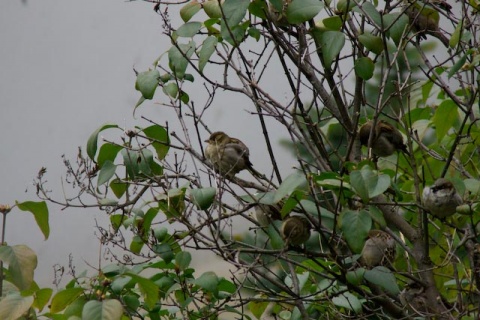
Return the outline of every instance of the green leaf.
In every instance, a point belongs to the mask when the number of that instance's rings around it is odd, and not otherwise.
[[[216,188],[210,187],[206,187],[208,188],[192,189],[190,191],[190,200],[196,205],[198,209],[203,210],[207,210],[212,204],[215,198],[216,192]]]
[[[351,0],[339,0],[337,4],[337,10],[340,14],[344,14],[350,11],[357,6],[356,2]]]
[[[463,27],[463,20],[464,19],[460,20],[455,29],[449,41],[449,45],[452,49],[453,48],[458,45],[461,36],[464,31],[465,33],[465,31]]]
[[[248,8],[250,4],[250,0],[226,0],[223,5],[223,11],[225,15],[225,19],[228,26],[231,28],[238,25],[245,17]]]
[[[23,315],[27,313],[34,301],[34,296],[23,296],[19,293],[15,292],[3,297],[0,301],[0,319],[6,320],[10,320],[25,319]]]
[[[274,199],[274,203],[277,203],[285,197],[290,195],[295,191],[300,189],[301,191],[307,187],[307,181],[305,175],[301,172],[295,172],[287,177],[282,183],[279,187],[275,194]]]
[[[290,24],[299,24],[308,21],[312,19],[324,8],[324,4],[318,0],[293,0],[288,6],[286,11],[286,15],[287,19]]]
[[[378,207],[374,205],[371,205],[367,208],[369,208],[368,213],[369,211],[370,216],[378,225],[382,227],[382,228],[387,226],[385,219],[382,212],[381,211]]]
[[[354,68],[355,68],[355,72],[358,76],[364,80],[368,80],[373,77],[375,66],[372,60],[368,57],[363,57],[356,60]]]
[[[139,73],[136,80],[135,87],[136,90],[141,92],[143,98],[150,100],[153,98],[155,92],[157,87],[158,87],[160,75],[158,70],[151,70]]]
[[[118,201],[114,199],[106,198],[101,198],[103,199],[99,199],[98,202],[101,206],[116,206],[118,203]]]
[[[127,273],[128,276],[132,277],[136,282],[145,299],[145,303],[149,308],[153,308],[158,301],[159,299],[159,288],[152,280],[144,278],[135,274],[131,273]]]
[[[376,26],[381,26],[382,20],[382,18],[380,14],[375,7],[371,2],[364,2],[361,6],[361,7],[356,6],[358,7],[353,8],[353,11],[363,15],[367,17],[370,21],[374,22]]]
[[[165,85],[164,85],[162,89],[165,94],[173,98],[177,98],[178,92],[178,86],[175,82],[171,82]]]
[[[52,299],[52,302],[50,308],[50,312],[53,313],[58,313],[62,311],[63,310],[80,296],[84,292],[83,288],[77,287],[73,287],[75,288],[70,288],[57,292]]]
[[[406,29],[409,24],[409,19],[407,15],[399,13],[390,13],[384,15],[383,18],[385,29],[387,29],[387,36],[391,37],[394,42],[398,46],[400,42],[403,38]]]
[[[166,227],[162,227],[160,228],[154,229],[154,235],[157,240],[157,241],[162,242],[166,239],[166,237],[168,234],[168,229]]]
[[[45,238],[45,240],[48,239],[50,230],[49,227],[49,213],[48,208],[45,201],[37,202],[29,201],[24,202],[20,203],[17,202],[16,204],[19,209],[23,211],[28,211],[32,213],[38,226],[42,232]]]
[[[267,301],[250,301],[248,304],[249,311],[257,318],[255,319],[261,319],[261,317],[265,311],[269,304],[269,302]],[[259,296],[256,298],[265,299],[265,297]]]
[[[153,247],[153,251],[161,258],[167,263],[169,263],[173,260],[174,256],[174,254],[171,247],[168,243],[161,243],[163,244],[156,245]]]
[[[38,309],[41,313],[42,310],[47,304],[49,302],[53,292],[53,289],[49,288],[43,288],[45,289],[40,289],[35,292],[35,299],[33,305],[33,307]],[[0,319],[2,318],[1,316]]]
[[[372,220],[370,216],[367,211],[363,210],[357,211],[347,210],[341,214],[341,228],[344,233],[347,242],[352,251],[359,254],[362,250],[364,242],[363,240],[367,238],[368,233],[371,228]]]
[[[343,22],[340,16],[331,16],[333,17],[328,17],[322,20],[324,26],[330,30],[336,31],[340,31],[343,25]]]
[[[121,320],[123,313],[123,307],[121,303],[117,300],[113,299],[107,299],[102,301],[98,301],[92,300],[87,302],[84,306],[82,313],[82,320]]]
[[[362,284],[364,277],[365,269],[363,268],[359,268],[351,271],[348,271],[346,274],[346,280],[351,284],[355,286],[358,286]]]
[[[0,260],[7,264],[8,264],[8,269],[14,285],[21,290],[27,290],[32,286],[35,268],[37,267],[37,257],[34,251],[25,245],[8,246],[4,245],[0,247]]]
[[[139,254],[141,251],[144,245],[144,241],[143,240],[140,236],[136,235],[134,235],[132,239],[130,244],[129,251],[130,251],[135,254]]]
[[[358,36],[359,41],[369,50],[378,55],[382,52],[384,48],[383,46],[383,42],[381,38],[377,36],[375,36],[369,33],[365,33]]]
[[[448,73],[448,78],[450,78],[459,70],[463,67],[467,59],[467,56],[470,54],[467,54],[463,56],[453,65]]]
[[[119,145],[106,142],[101,146],[98,154],[97,161],[99,167],[102,168],[103,164],[108,160],[113,163],[118,154],[118,153],[123,147]]]
[[[256,28],[254,27],[250,27],[248,30],[248,35],[254,38],[257,42],[259,41],[261,36],[261,32]]]
[[[211,56],[215,51],[218,41],[216,37],[214,36],[210,36],[205,39],[205,40],[202,45],[202,47],[199,53],[198,52],[199,60],[199,68],[200,72],[203,72],[203,70]]]
[[[113,192],[118,199],[120,199],[125,193],[128,187],[128,184],[123,182],[119,179],[113,179],[110,183],[110,187]]]
[[[389,176],[385,174],[380,174],[370,169],[370,167],[366,166],[360,170],[352,171],[350,175],[350,181],[351,185],[355,191],[362,199],[366,204],[369,200],[369,199],[384,193],[389,187],[391,182]]]
[[[332,300],[333,304],[339,307],[344,308],[348,310],[354,311],[356,313],[360,313],[362,310],[362,304],[358,298],[349,292],[345,292],[333,297]]]
[[[448,99],[449,100],[444,100],[436,110],[432,120],[435,125],[436,129],[436,133],[437,139],[440,142],[459,119],[458,108],[456,104],[452,100]]]
[[[176,46],[172,46],[168,52],[169,66],[175,76],[179,79],[183,79],[189,62],[188,62],[195,50],[195,44],[192,40],[187,44],[178,44],[178,49]]]
[[[178,268],[182,271],[185,271],[189,266],[191,262],[192,258],[190,253],[185,251],[181,251],[183,252],[179,252],[175,257],[175,263]]]
[[[397,296],[400,292],[399,288],[395,277],[389,269],[385,267],[381,266],[377,266],[371,270],[366,270],[364,274],[364,278],[369,282],[379,286],[387,291],[391,294]]]
[[[208,0],[202,4],[204,12],[206,13],[208,17],[215,19],[218,19],[222,17],[222,14],[220,6],[218,0]],[[220,2],[223,3],[223,1]]]
[[[217,295],[218,291],[219,278],[218,277],[214,272],[205,272],[198,278],[194,281],[195,284],[199,286],[206,291],[214,293],[214,295]]]
[[[202,23],[200,22],[188,22],[181,26],[180,26],[176,32],[179,37],[185,37],[190,38],[194,36],[199,32],[202,27]]]
[[[250,4],[248,10],[251,14],[262,19],[267,19],[267,17],[265,13],[269,11],[268,10],[267,2],[262,0],[252,0]]]
[[[97,188],[102,185],[106,183],[114,176],[117,166],[113,164],[110,160],[107,160],[102,167],[99,173],[97,184]]]
[[[337,56],[339,54],[345,43],[345,36],[342,32],[336,31],[327,31],[320,34],[320,43],[322,55],[325,63],[325,67],[330,68],[333,61]]]
[[[111,128],[117,128],[119,127],[115,124],[105,124],[91,134],[87,142],[87,154],[91,160],[95,161],[95,155],[97,150],[97,146],[98,134],[102,131]]]
[[[193,0],[191,1],[190,1],[186,4],[180,9],[180,16],[184,22],[188,22],[197,12],[201,10],[202,6],[203,5],[199,4],[197,0]]]
[[[148,138],[152,139],[152,145],[156,152],[159,160],[163,160],[167,154],[169,150],[170,146],[170,142],[167,130],[163,127],[158,125],[152,125],[152,126],[145,128],[142,130]]]

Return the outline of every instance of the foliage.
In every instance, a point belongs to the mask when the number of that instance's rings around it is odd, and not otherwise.
[[[0,259],[9,266],[6,279],[19,289],[0,300],[0,314],[15,305],[14,316],[31,314],[57,319],[177,319],[215,319],[237,314],[246,319],[391,318],[425,317],[474,319],[479,316],[480,259],[479,216],[479,128],[478,117],[480,68],[478,2],[472,1],[453,8],[438,0],[419,12],[435,13],[428,30],[408,14],[410,6],[427,6],[419,1],[412,3],[298,0],[210,0],[202,2],[194,0],[183,3],[179,13],[183,22],[173,24],[165,4],[153,2],[172,44],[150,69],[139,73],[135,87],[140,94],[136,109],[148,100],[158,99],[165,109],[176,113],[182,134],[148,118],[147,126],[124,131],[116,124],[103,125],[89,137],[85,156],[80,152],[75,166],[66,161],[69,183],[81,189],[75,196],[60,200],[52,199],[41,171],[37,183],[39,198],[68,207],[94,206],[108,214],[112,225],[100,228],[103,244],[123,249],[125,254],[114,264],[103,267],[95,277],[78,276],[58,293],[38,288],[29,275],[35,263],[13,258],[20,248],[3,246]],[[229,93],[229,99],[248,98],[252,117],[259,120],[270,170],[249,180],[218,176],[205,159],[203,142],[217,126],[205,120],[221,89]],[[403,132],[408,151],[378,159],[359,144],[358,127],[369,119],[383,119]],[[466,204],[452,216],[440,221],[423,210],[421,201],[422,189],[441,177],[450,178]],[[382,229],[395,239],[399,251],[393,264],[367,269],[359,258],[370,229]],[[288,246],[281,235],[281,220],[291,215],[302,215],[308,219],[314,232],[304,246]],[[192,269],[190,250],[211,251],[237,271],[227,279],[209,271],[199,275]],[[281,125],[296,166],[294,172],[280,172],[271,131],[274,122]],[[18,204],[19,209],[32,211],[43,233],[48,237],[48,212],[43,205]],[[204,104],[191,94],[193,86],[204,86],[210,95]],[[250,211],[273,212],[265,225],[254,219]],[[242,234],[233,233],[232,226],[249,224],[252,230]],[[18,264],[29,265],[28,272],[15,273]],[[98,136],[106,131],[113,137],[111,141]],[[166,226],[175,223],[175,233]],[[42,313],[49,300],[48,312]]]

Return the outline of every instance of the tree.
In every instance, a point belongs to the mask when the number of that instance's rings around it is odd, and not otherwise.
[[[111,226],[99,227],[104,243],[128,252],[117,263],[103,268],[88,284],[77,278],[54,296],[47,317],[76,316],[90,319],[103,313],[107,319],[133,318],[168,319],[214,319],[237,313],[243,318],[288,319],[347,318],[477,318],[479,287],[478,195],[479,127],[474,107],[479,105],[479,2],[473,1],[452,8],[445,2],[375,2],[299,0],[287,1],[211,0],[203,2],[183,1],[179,14],[184,24],[174,25],[169,13],[173,5],[152,1],[172,45],[150,70],[139,72],[135,88],[142,94],[135,111],[147,100],[155,99],[178,117],[181,135],[167,124],[144,118],[148,125],[125,131],[115,124],[102,125],[87,141],[86,156],[80,151],[76,166],[67,163],[69,182],[81,190],[74,196],[63,200],[51,199],[42,171],[37,182],[39,197],[46,201],[68,207],[96,207],[110,216]],[[254,173],[249,180],[225,173],[205,158],[205,142],[216,127],[204,119],[211,110],[219,89],[228,92],[231,98],[248,99],[251,116],[261,127],[270,172]],[[191,256],[187,249],[211,251],[238,270],[227,279],[210,271],[197,276],[190,266]],[[284,142],[296,159],[294,172],[279,171],[271,128],[273,121],[282,126],[289,139]],[[21,303],[33,312],[43,310],[31,299],[39,289],[30,288]],[[189,94],[192,87],[202,85],[209,94],[204,103]],[[437,196],[457,198],[453,211],[439,206]],[[235,224],[251,224],[251,231],[239,235],[232,231]],[[178,230],[170,234],[165,224],[176,222]],[[99,141],[100,134],[108,130],[113,138]],[[288,88],[288,93],[278,91],[279,86]]]

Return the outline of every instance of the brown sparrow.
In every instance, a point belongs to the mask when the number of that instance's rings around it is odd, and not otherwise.
[[[438,218],[444,218],[452,215],[456,212],[456,208],[464,202],[461,197],[457,192],[455,188],[452,183],[448,180],[443,178],[438,178],[432,186],[424,188],[422,196],[422,202],[424,207],[428,211],[433,215]]]
[[[412,4],[408,3],[408,7],[405,11],[414,29],[418,34],[420,38],[426,39],[425,34],[429,34],[437,38],[447,47],[449,46],[449,39],[440,31],[439,26],[439,21],[440,19],[439,12],[434,8],[418,2],[416,2]],[[451,7],[448,3],[444,3],[449,7],[445,7],[450,11]],[[441,7],[442,5],[440,2],[439,4]]]
[[[359,131],[359,137],[362,145],[368,146],[370,133],[373,135],[371,145],[373,154],[379,157],[386,157],[392,155],[396,151],[402,151],[408,154],[405,144],[403,142],[403,138],[401,134],[397,129],[387,122],[383,120],[378,120],[376,125],[372,132],[373,120],[370,120],[361,127]]]
[[[306,242],[310,238],[311,232],[311,225],[308,219],[305,217],[295,215],[287,218],[283,221],[281,228],[282,237],[286,241],[287,245],[291,245],[296,246],[300,245]]]
[[[364,265],[371,268],[377,266],[381,265],[386,266],[390,265],[394,262],[396,253],[396,247],[395,240],[387,233],[381,230],[370,230],[368,234],[368,238],[365,243],[361,253],[361,257],[360,262]]]
[[[235,174],[245,169],[253,170],[252,165],[249,159],[249,149],[243,142],[235,138],[230,137],[223,132],[213,132],[207,141],[208,144],[205,150],[205,156],[213,167],[215,171],[226,177],[233,178]]]

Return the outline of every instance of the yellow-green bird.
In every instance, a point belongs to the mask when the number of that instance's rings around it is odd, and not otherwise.
[[[421,38],[426,39],[426,34],[432,35],[438,39],[447,47],[449,46],[449,39],[440,31],[439,26],[440,16],[438,11],[434,8],[418,1],[412,3],[407,3],[407,7],[406,12],[413,27],[414,31],[418,32],[418,34]]]

